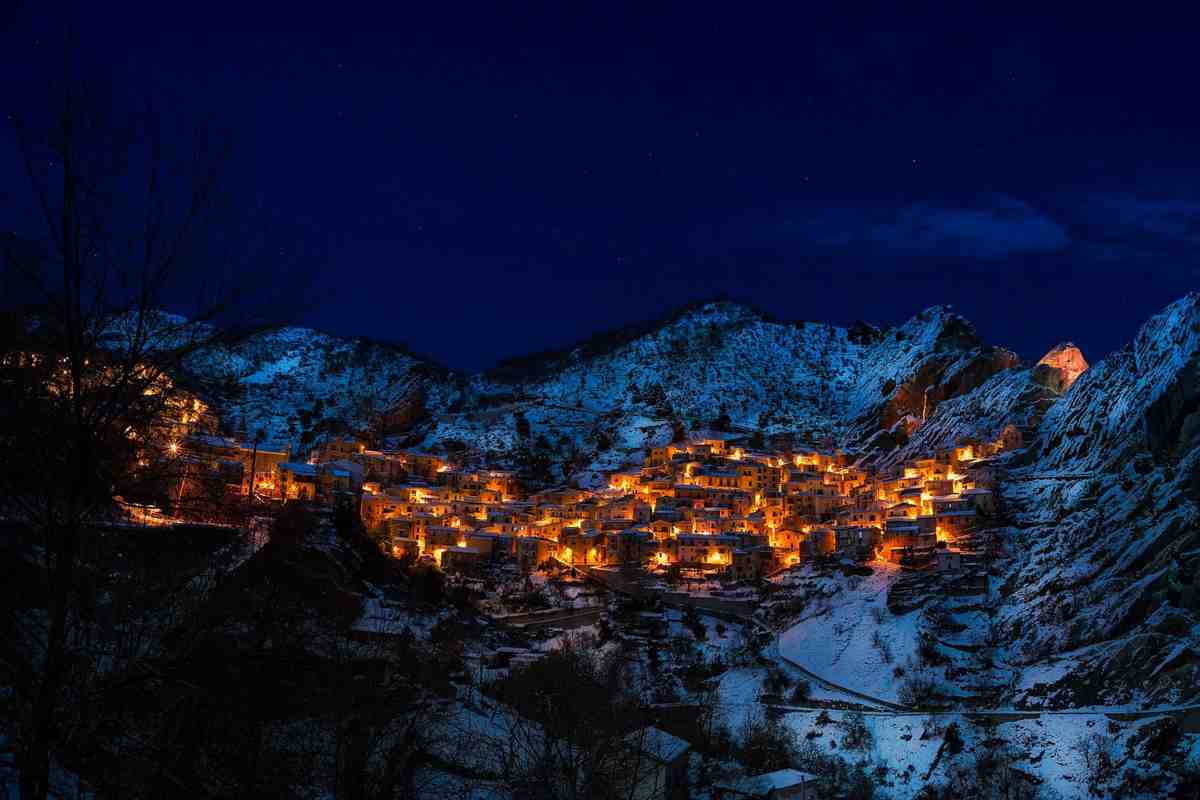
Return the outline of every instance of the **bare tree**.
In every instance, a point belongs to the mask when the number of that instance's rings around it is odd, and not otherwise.
[[[100,546],[102,525],[122,515],[122,500],[165,493],[182,466],[174,442],[200,422],[203,404],[192,387],[179,383],[189,360],[228,336],[211,324],[225,304],[213,300],[187,320],[162,312],[168,294],[181,286],[213,207],[216,186],[229,151],[228,139],[197,130],[182,160],[166,156],[157,114],[146,113],[127,126],[102,110],[83,79],[66,79],[49,122],[10,117],[44,235],[33,247],[10,235],[3,241],[6,276],[30,288],[37,305],[7,314],[0,393],[0,442],[5,447],[7,465],[0,475],[4,515],[24,541],[35,591],[11,608],[10,630],[25,649],[25,658],[6,658],[3,667],[15,688],[17,762],[22,797],[47,797],[54,751],[72,735],[67,725],[81,698],[72,683],[81,663],[97,657],[89,645],[98,573],[92,560]],[[216,298],[222,288],[209,284],[201,294]]]

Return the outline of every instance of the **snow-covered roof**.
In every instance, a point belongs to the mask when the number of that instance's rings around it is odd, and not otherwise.
[[[298,475],[316,476],[317,470],[315,465],[299,462],[282,462],[277,465],[279,470],[292,472]]]
[[[685,754],[690,748],[690,743],[653,726],[648,727],[635,731],[626,737],[626,742],[632,746],[638,748],[644,753],[663,763],[670,763]]]
[[[720,787],[740,794],[754,796],[766,796],[772,791],[790,788],[818,780],[815,775],[788,768],[753,776],[748,776],[735,781],[719,784]]]

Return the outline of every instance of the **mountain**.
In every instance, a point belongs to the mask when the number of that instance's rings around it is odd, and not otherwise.
[[[471,382],[475,413],[437,422],[423,441],[432,448],[446,441],[484,442],[487,448],[502,451],[522,446],[513,421],[504,417],[506,411],[527,421],[534,437],[540,434],[559,454],[582,452],[592,471],[640,460],[643,448],[668,443],[681,427],[716,426],[742,432],[787,433],[824,446],[889,448],[906,440],[910,431],[942,401],[974,388],[993,374],[1018,365],[1015,354],[983,344],[968,322],[947,307],[929,308],[893,330],[880,330],[862,323],[846,328],[815,322],[780,323],[736,303],[709,303],[682,313],[605,351],[579,347],[557,357],[552,365],[533,364],[528,381],[477,375]]]
[[[1012,563],[1002,592],[1006,595],[998,617],[1013,658],[1038,678],[1026,680],[1020,690],[1024,699],[1057,704],[1196,701],[1200,684],[1200,630],[1195,578],[1200,547],[1200,294],[1190,294],[1148,321],[1130,344],[1088,369],[1044,415],[1032,446],[1017,456],[1002,484],[1003,500],[1011,516]]]
[[[426,417],[428,413],[446,408],[461,391],[453,373],[431,361],[416,356],[401,347],[362,338],[348,339],[302,327],[277,327],[203,351],[188,362],[189,369],[207,380],[227,386],[232,397],[222,403],[221,416],[233,431],[252,436],[260,433],[265,441],[305,449],[321,436],[359,433],[391,427],[405,428]]]
[[[483,452],[503,462],[538,446],[554,458],[600,470],[638,459],[643,448],[668,441],[681,428],[725,424],[742,432],[787,433],[828,445],[890,448],[903,441],[941,402],[973,389],[997,372],[1017,366],[1015,354],[983,344],[970,324],[947,307],[930,307],[895,329],[881,330],[863,323],[847,328],[812,322],[781,323],[736,303],[714,302],[685,309],[659,322],[605,333],[562,352],[515,360],[489,372],[466,377],[393,346],[295,327],[275,328],[192,360],[193,371],[235,387],[240,396],[223,411],[234,429],[305,448],[324,435],[345,432],[391,435],[392,443]]]
[[[478,453],[554,480],[567,477],[591,486],[604,470],[640,462],[647,447],[668,442],[688,428],[715,426],[746,433],[792,434],[816,443],[853,448],[882,467],[953,444],[1012,436],[1021,446],[1001,457],[998,487],[1004,550],[992,573],[996,595],[985,637],[1005,673],[1020,676],[1006,689],[1010,702],[1055,706],[1177,702],[1200,699],[1200,602],[1194,581],[1200,548],[1200,295],[1192,293],[1148,320],[1131,343],[1090,367],[1074,344],[1059,344],[1034,366],[1021,365],[1011,352],[983,343],[970,324],[945,306],[926,309],[896,328],[779,322],[738,304],[713,302],[684,310],[658,323],[610,332],[558,353],[533,356],[475,376],[460,375],[397,347],[294,327],[268,330],[194,359],[193,370],[235,384],[241,397],[222,411],[233,427],[306,446],[340,432],[366,433],[392,444]]]
[[[970,391],[940,403],[929,417],[915,429],[906,444],[883,455],[877,460],[878,466],[890,466],[931,452],[972,441],[996,441],[1006,434],[1015,432],[1022,443],[1032,440],[1047,412],[1087,367],[1082,355],[1073,344],[1056,346],[1033,367],[1001,370]]]

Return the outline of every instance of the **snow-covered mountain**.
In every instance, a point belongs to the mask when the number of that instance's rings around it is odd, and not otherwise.
[[[533,376],[526,380],[481,375],[471,380],[474,411],[434,423],[423,444],[433,448],[446,441],[479,442],[498,451],[521,446],[515,423],[518,415],[529,423],[529,430],[585,470],[575,475],[584,479],[592,471],[640,461],[645,447],[667,443],[684,427],[727,425],[736,432],[788,433],[824,446],[888,448],[906,440],[910,431],[941,402],[976,387],[997,371],[1017,366],[1015,354],[981,343],[970,324],[947,307],[929,308],[895,329],[881,330],[861,323],[849,328],[810,322],[780,323],[736,303],[709,303],[681,314],[605,351],[581,347],[529,368]],[[492,398],[514,399],[509,406]]]
[[[228,395],[221,403],[220,414],[231,430],[249,436],[261,435],[265,441],[304,449],[322,435],[361,433],[390,426],[402,428],[426,417],[429,409],[436,411],[449,407],[459,392],[459,383],[450,371],[395,346],[363,339],[346,339],[303,327],[279,327],[256,333],[203,351],[190,360],[187,367],[210,382],[227,387]]]
[[[1129,702],[1141,695],[1163,702],[1197,694],[1200,631],[1177,591],[1194,570],[1200,538],[1200,294],[1181,299],[1147,322],[1133,343],[1088,369],[1077,349],[1063,344],[1032,368],[1020,365],[1013,353],[981,343],[970,324],[946,307],[929,308],[895,329],[777,322],[741,305],[711,302],[632,332],[613,334],[558,354],[527,359],[519,367],[471,376],[460,375],[394,347],[292,327],[270,330],[195,360],[196,371],[238,386],[241,397],[224,412],[233,427],[302,447],[337,431],[369,432],[409,446],[472,451],[521,466],[537,451],[562,475],[588,482],[601,470],[640,461],[646,447],[669,441],[687,428],[719,423],[744,432],[785,433],[871,452],[882,465],[968,439],[993,439],[1010,426],[1020,431],[1028,447],[1008,457],[999,489],[1010,524],[997,621],[1003,657],[1023,674],[1013,700],[1064,704]]]
[[[1057,703],[1118,703],[1141,699],[1157,702],[1195,701],[1200,695],[1200,630],[1194,581],[1200,548],[1200,294],[1190,294],[1147,321],[1133,342],[1087,370],[1045,414],[1033,445],[1003,483],[1003,498],[1013,518],[1013,559],[1001,612],[1002,626],[1016,660],[1030,665],[1022,695]]]
[[[294,327],[272,329],[192,360],[195,372],[233,387],[239,398],[222,409],[232,428],[304,449],[325,434],[349,431],[391,436],[391,442],[434,449],[464,449],[504,461],[540,448],[576,470],[609,468],[640,459],[645,447],[670,441],[682,429],[719,424],[744,432],[787,433],[830,446],[891,447],[900,442],[942,402],[970,390],[1018,362],[1013,353],[981,343],[971,325],[946,306],[927,309],[897,328],[881,330],[862,323],[846,328],[816,322],[780,323],[739,304],[719,302],[684,310],[658,324],[606,334],[563,353],[523,360],[522,366],[465,377],[392,346]]]

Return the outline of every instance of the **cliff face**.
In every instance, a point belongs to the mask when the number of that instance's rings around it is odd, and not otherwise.
[[[907,443],[893,451],[880,456],[877,461],[879,466],[886,467],[942,449],[965,443],[996,441],[1009,427],[1014,428],[1027,440],[1035,433],[1047,411],[1060,397],[1039,378],[1039,368],[1009,368],[997,372],[973,390],[940,403],[930,417],[913,431]]]
[[[858,390],[848,405],[848,444],[885,449],[903,440],[932,416],[942,402],[965,394],[980,386],[996,373],[1017,366],[1019,359],[1009,351],[984,344],[968,322],[945,307],[934,307],[919,314],[875,344],[861,366]]]
[[[1015,661],[1030,665],[1022,696],[1054,703],[1180,702],[1200,697],[1200,620],[1194,580],[1200,537],[1200,392],[1200,295],[1192,294],[1171,305],[1144,325],[1133,343],[1093,366],[1047,411],[1023,464],[1012,468],[1002,486],[1004,500],[1012,516],[1012,556],[1000,618]]]
[[[1055,389],[1061,393],[1067,389],[1090,367],[1079,348],[1072,343],[1067,342],[1057,345],[1038,362],[1038,366],[1044,366],[1057,371],[1061,374],[1061,388]]]

